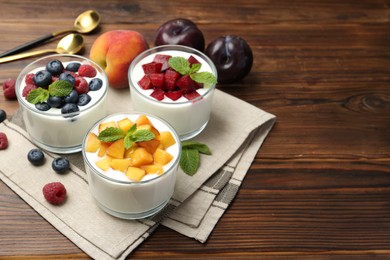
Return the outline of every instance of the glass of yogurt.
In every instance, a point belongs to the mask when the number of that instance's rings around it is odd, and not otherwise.
[[[186,46],[176,45],[165,45],[152,48],[145,51],[136,57],[131,64],[128,71],[132,105],[135,110],[154,114],[162,118],[171,124],[175,129],[179,135],[181,140],[187,140],[196,136],[202,132],[207,125],[210,118],[214,90],[216,85],[217,71],[212,61],[204,54],[195,49]],[[210,74],[215,78],[215,82],[196,85],[196,95],[184,92],[182,96],[174,100],[168,97],[169,92],[175,92],[183,90],[176,86],[174,91],[167,91],[164,86],[165,82],[159,87],[146,87],[141,83],[146,74],[143,67],[145,64],[149,64],[156,60],[157,55],[176,57],[181,57],[187,60],[194,58],[199,63],[200,69],[196,72],[206,72]],[[162,74],[171,69],[165,62],[162,67]],[[155,88],[160,88],[164,90],[162,95],[160,90],[155,96]],[[191,95],[189,98],[185,95]]]
[[[99,65],[84,57],[76,55],[70,55],[56,54],[43,57],[29,64],[22,70],[17,79],[15,87],[17,96],[26,130],[34,143],[38,146],[48,151],[56,153],[65,154],[73,153],[81,151],[83,138],[90,127],[97,121],[106,115],[106,99],[108,87],[108,80],[104,71]],[[50,84],[60,79],[72,80],[68,77],[73,77],[74,82],[72,83],[84,88],[85,96],[81,93],[58,97],[57,99],[51,99],[51,103],[46,99],[40,100],[38,105],[30,102],[27,93],[40,87],[40,91],[35,92],[39,98],[48,92],[51,87],[45,86],[41,87],[37,85],[33,75],[38,75],[39,85],[48,78],[47,70],[47,64],[52,63],[52,68],[58,68],[58,62],[54,65],[53,60],[57,60],[62,63],[62,73],[56,73],[52,72],[52,79]],[[77,69],[83,65],[92,67],[95,75],[81,76]],[[62,110],[66,102],[77,104],[68,106],[72,107],[67,114],[63,114]],[[59,105],[53,105],[53,100],[58,101]],[[72,92],[76,87],[73,86]]]
[[[108,115],[99,121],[89,130],[84,139],[82,152],[86,170],[90,192],[100,208],[109,214],[122,219],[140,219],[156,214],[168,203],[174,191],[176,177],[181,151],[181,145],[180,140],[174,128],[161,118],[150,114],[135,112],[127,112]],[[134,135],[146,129],[154,134],[147,143],[134,141],[129,147],[123,148],[126,138],[118,137],[109,141],[105,139],[99,140],[100,136],[105,134],[105,128],[109,132],[118,134],[130,135],[130,131]],[[137,152],[142,150],[142,156]]]

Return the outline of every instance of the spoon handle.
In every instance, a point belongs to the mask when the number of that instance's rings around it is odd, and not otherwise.
[[[40,50],[29,52],[18,54],[13,55],[5,57],[0,58],[0,64],[3,63],[16,60],[25,58],[42,54],[47,53],[53,52],[53,53],[58,51],[55,49],[47,49],[45,50]]]
[[[49,34],[45,35],[32,41],[25,43],[19,46],[0,54],[0,57],[4,57],[9,55],[24,51],[40,44],[54,37],[56,35],[52,34]]]

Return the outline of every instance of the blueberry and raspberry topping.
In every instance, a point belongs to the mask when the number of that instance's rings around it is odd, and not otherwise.
[[[60,61],[55,59],[50,61],[46,64],[45,69],[39,71],[35,73],[26,74],[25,81],[26,84],[22,92],[22,96],[26,98],[28,102],[34,104],[36,108],[41,111],[47,111],[53,108],[61,109],[61,114],[67,114],[80,111],[79,106],[85,106],[91,101],[91,97],[87,92],[99,90],[103,84],[102,80],[98,78],[94,78],[97,74],[96,68],[88,64],[82,64],[78,62],[71,62],[64,67],[64,64]],[[92,78],[89,84],[86,77]],[[71,115],[67,115],[66,117],[71,117]]]
[[[38,166],[43,165],[45,157],[43,151],[37,148],[35,148],[30,150],[27,156],[28,161],[32,164],[36,166]]]
[[[67,172],[70,168],[70,163],[68,159],[61,157],[57,157],[59,158],[55,158],[52,162],[52,168],[55,172],[59,174],[63,174]]]
[[[201,95],[196,90],[200,88],[206,88],[217,83],[216,77],[211,72],[200,72],[201,64],[192,54],[187,60],[183,57],[173,57],[169,55],[161,54],[157,54],[154,58],[152,62],[141,65],[145,74],[138,82],[140,87],[145,90],[153,90],[150,96],[160,101],[167,97],[174,101],[182,97],[186,98],[188,100],[192,100],[199,97]]]

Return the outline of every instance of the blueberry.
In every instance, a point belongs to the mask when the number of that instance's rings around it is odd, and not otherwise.
[[[43,103],[39,103],[35,104],[36,109],[40,110],[41,111],[46,111],[50,109],[51,108],[49,104],[45,102],[41,102]]]
[[[81,64],[77,62],[71,62],[73,63],[69,63],[66,67],[66,70],[74,72],[77,72]]]
[[[72,103],[67,103],[62,107],[61,112],[63,114],[68,114],[73,113],[79,111],[79,107],[76,104]],[[69,116],[64,116],[67,117],[71,117],[76,115],[67,115]]]
[[[79,96],[77,104],[79,106],[84,106],[88,104],[91,100],[91,99],[90,95],[86,94],[83,94],[79,95]]]
[[[72,74],[68,71],[64,71],[66,72],[61,73],[59,77],[59,80],[64,80],[70,82],[72,85],[73,87],[75,84],[75,79]]]
[[[63,174],[67,172],[69,170],[70,166],[69,160],[65,158],[59,157],[60,158],[55,158],[52,162],[52,168],[55,172],[59,174]]]
[[[64,99],[62,97],[56,96],[50,96],[47,101],[47,103],[48,103],[50,107],[59,108],[61,108],[64,104]]]
[[[52,82],[52,76],[49,71],[44,70],[42,70],[35,73],[33,80],[36,86],[44,88],[47,88]]]
[[[30,163],[36,166],[42,165],[44,162],[44,153],[39,149],[31,149],[28,153],[27,157]]]
[[[58,75],[62,73],[64,69],[64,67],[61,61],[57,60],[50,60],[46,65],[46,70],[50,72],[53,75]]]
[[[91,80],[89,84],[89,90],[91,91],[95,91],[99,90],[102,86],[103,85],[103,81],[102,80],[98,78],[95,78]]]
[[[4,121],[7,117],[7,115],[5,111],[1,109],[0,110],[0,123]]]
[[[65,103],[77,103],[78,98],[78,94],[76,90],[72,90],[72,92],[64,98]]]

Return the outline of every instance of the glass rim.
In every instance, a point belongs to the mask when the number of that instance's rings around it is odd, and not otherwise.
[[[211,93],[215,89],[217,84],[213,84],[207,88],[206,92],[199,96],[191,100],[181,101],[176,101],[170,102],[157,100],[154,98],[141,92],[135,85],[139,83],[133,81],[133,77],[131,77],[131,73],[135,67],[141,60],[154,53],[172,50],[177,51],[181,51],[189,53],[193,53],[197,55],[207,63],[211,67],[212,72],[217,79],[217,70],[214,63],[212,61],[207,55],[194,48],[182,45],[159,45],[146,50],[141,53],[135,57],[133,61],[132,61],[128,70],[128,77],[130,88],[130,90],[134,89],[139,95],[152,102],[155,103],[167,105],[190,104],[196,102],[200,100]]]
[[[85,167],[89,167],[89,170],[100,177],[112,182],[125,185],[141,185],[152,182],[156,181],[166,175],[173,169],[178,166],[180,158],[181,152],[181,142],[179,136],[175,130],[168,122],[161,118],[155,115],[148,113],[137,111],[129,111],[125,112],[118,112],[108,115],[101,119],[96,122],[93,126],[89,128],[84,137],[82,144],[82,151],[83,159],[85,163]],[[178,146],[178,155],[175,159],[171,166],[161,174],[156,177],[147,180],[143,180],[136,182],[130,180],[126,181],[113,178],[110,177],[96,169],[87,158],[85,147],[86,142],[88,135],[94,128],[98,126],[98,124],[112,117],[118,116],[119,115],[127,116],[138,115],[145,115],[160,121],[169,128],[169,129],[173,134],[175,139]]]
[[[35,60],[24,67],[20,73],[19,73],[15,83],[17,100],[23,107],[34,113],[41,114],[39,115],[57,118],[71,119],[78,115],[89,111],[94,108],[97,104],[101,103],[105,96],[107,95],[109,86],[108,78],[104,70],[100,65],[86,57],[74,54],[51,54],[53,55],[48,55]],[[22,91],[20,87],[22,83],[23,78],[28,74],[28,72],[34,69],[33,66],[45,60],[52,59],[56,58],[60,60],[60,57],[79,59],[80,62],[86,61],[91,64],[95,67],[98,68],[103,78],[103,85],[107,85],[103,93],[98,99],[95,104],[79,111],[74,112],[70,113],[64,114],[53,113],[48,111],[41,111],[33,107],[31,107],[25,97],[23,97],[21,93]]]

